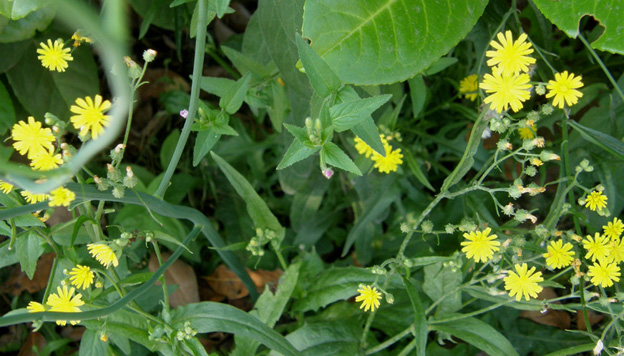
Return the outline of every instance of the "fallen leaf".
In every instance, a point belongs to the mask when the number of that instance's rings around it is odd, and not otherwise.
[[[587,310],[588,318],[590,321],[590,325],[594,325],[604,319],[604,315],[596,313],[591,310]],[[577,329],[580,330],[586,330],[585,320],[584,315],[582,310],[578,310],[577,313]]]
[[[12,274],[4,285],[0,289],[4,292],[10,293],[11,295],[16,296],[20,295],[24,290],[31,294],[44,289],[47,285],[54,259],[57,256],[53,253],[45,253],[38,260],[34,275],[32,280],[29,279],[25,273],[18,268],[14,269]]]
[[[247,289],[235,273],[224,265],[219,265],[209,277],[202,277],[216,294],[224,297],[230,300],[234,300],[242,298],[248,295],[249,293]],[[275,284],[284,272],[278,269],[274,271],[267,271],[261,270],[255,271],[247,270],[258,291],[261,292],[264,290],[266,284]]]
[[[200,300],[197,279],[196,275],[192,267],[178,258],[165,272],[165,280],[168,285],[178,285],[178,289],[169,295],[169,304],[174,308],[192,303],[198,303]],[[149,270],[153,272],[159,267],[158,261],[156,255],[151,255],[149,262]],[[161,256],[165,262],[172,254],[168,252],[164,252]]]
[[[43,335],[38,332],[31,332],[27,337],[18,354],[18,356],[33,356],[38,355],[34,352],[33,347],[36,346],[38,350],[42,350],[46,346],[47,342]]]
[[[563,329],[569,329],[571,322],[571,317],[566,311],[547,308],[544,312],[540,311],[522,311],[520,314],[521,317],[527,318],[537,323],[557,327]],[[538,295],[537,299],[542,300],[552,299],[558,297],[553,288],[546,287]],[[559,304],[559,301],[554,303]]]

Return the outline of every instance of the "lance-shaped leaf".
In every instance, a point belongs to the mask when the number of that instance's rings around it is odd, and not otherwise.
[[[251,74],[247,73],[241,78],[237,81],[235,85],[231,86],[224,94],[221,98],[219,104],[220,107],[230,114],[234,114],[238,111],[242,104],[249,88],[251,78]]]
[[[321,159],[324,159],[326,163],[335,167],[342,169],[360,176],[363,175],[359,169],[349,157],[346,153],[345,153],[336,145],[330,142],[326,142],[323,147],[321,151]]]
[[[341,132],[350,129],[364,121],[365,119],[370,117],[372,113],[388,101],[393,96],[390,94],[378,96],[346,102],[332,106],[329,110],[331,119],[336,131]]]
[[[340,88],[341,84],[340,80],[328,65],[323,60],[306,42],[301,36],[297,35],[296,39],[299,55],[307,76],[315,92],[320,96],[324,98]]]

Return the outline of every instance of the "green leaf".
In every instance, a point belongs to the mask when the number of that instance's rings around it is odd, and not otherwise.
[[[202,302],[183,306],[172,312],[172,324],[174,328],[183,329],[185,322],[189,321],[192,328],[197,329],[198,333],[219,332],[230,333],[247,337],[265,345],[269,348],[277,351],[284,355],[300,355],[300,353],[282,336],[267,326],[256,318],[236,308],[226,304],[210,302]]]
[[[430,190],[435,192],[435,190],[428,180],[424,173],[421,169],[419,164],[416,161],[412,153],[406,150],[404,157],[406,159],[408,167],[420,183]]]
[[[363,175],[359,169],[347,154],[342,151],[339,147],[331,142],[326,142],[323,146],[321,153],[321,159],[324,159],[326,163],[335,167],[342,169],[360,176]]]
[[[233,86],[236,85],[236,81],[227,78],[209,77],[201,77],[200,87],[201,89],[211,94],[213,94],[219,97],[223,97],[228,90]]]
[[[427,96],[427,87],[423,79],[422,75],[417,75],[414,77],[409,79],[408,82],[410,90],[410,96],[412,103],[413,117],[417,118],[420,114],[425,105],[426,100]]]
[[[298,33],[296,36],[296,41],[300,58],[307,77],[315,91],[320,97],[324,98],[340,88],[341,84],[340,80],[328,65],[323,60],[308,44]]]
[[[272,328],[281,316],[297,284],[301,263],[299,262],[290,265],[286,270],[280,279],[276,293],[274,295],[267,286],[256,302],[254,309],[250,313],[268,326]],[[240,356],[255,355],[259,342],[252,339],[241,336],[235,336],[235,341],[236,347],[231,356]]]
[[[277,171],[288,167],[295,163],[307,158],[315,153],[320,150],[320,147],[316,147],[312,148],[308,147],[301,143],[298,139],[294,139],[292,143],[277,167]]]
[[[0,2],[0,15],[1,15],[15,21],[20,19],[26,16],[32,12],[37,10],[47,5],[51,0],[10,0]]]
[[[4,55],[0,57],[0,73],[3,73],[7,71],[12,68],[15,64],[19,62],[25,51],[29,46],[31,42],[30,40],[24,40],[24,41],[8,43],[0,43],[0,53],[3,53]]]
[[[237,80],[236,84],[229,88],[220,99],[219,106],[223,109],[229,114],[233,114],[237,112],[241,106],[245,98],[247,91],[249,88],[251,77],[250,73],[248,73],[238,80]]]
[[[230,0],[216,0],[216,8],[217,16],[218,18],[222,18],[227,12],[228,6],[230,2]]]
[[[205,156],[214,146],[218,141],[222,135],[216,133],[210,128],[207,130],[198,132],[193,151],[193,166],[196,167],[199,163]]]
[[[414,332],[416,343],[418,356],[424,356],[426,350],[428,330],[426,317],[424,308],[423,308],[418,291],[407,278],[403,277],[403,281],[414,311]]]
[[[164,232],[157,230],[153,231],[154,237],[158,240],[169,243],[174,245],[184,247],[190,254],[194,253],[187,247],[182,244],[181,241],[170,235]]]
[[[568,120],[568,124],[573,128],[580,133],[583,138],[589,142],[601,148],[610,153],[619,159],[624,160],[624,143],[613,137],[609,135],[604,133],[584,126],[572,120]]]
[[[52,72],[42,66],[37,57],[36,49],[38,44],[33,41],[21,59],[12,69],[7,72],[8,79],[15,94],[22,106],[32,115],[41,120],[47,111],[63,119],[71,115],[69,107],[75,104],[76,99],[94,95],[99,93],[99,82],[97,68],[92,52],[88,47],[80,47],[72,53],[74,60],[68,63],[68,67],[64,73]]]
[[[379,131],[372,118],[369,117],[365,119],[359,124],[353,127],[351,130],[355,135],[361,139],[367,144],[374,150],[378,153],[385,157],[385,150],[383,144],[381,140]]]
[[[620,0],[586,0],[564,1],[540,0],[534,0],[533,2],[544,15],[547,18],[561,30],[566,33],[569,37],[576,38],[579,33],[579,23],[582,17],[590,15],[604,27],[604,33],[594,42],[590,45],[597,49],[614,53],[624,54],[624,44],[622,40],[621,25],[621,19],[624,18],[624,7],[621,6]]]
[[[342,256],[345,257],[349,250],[358,237],[360,237],[363,230],[379,216],[383,212],[389,207],[392,202],[399,198],[399,192],[393,183],[396,179],[396,175],[389,175],[384,177],[383,181],[378,188],[377,193],[373,196],[366,200],[363,214],[357,218],[356,222],[352,229],[350,230],[345,243],[343,247]]]
[[[451,264],[445,264],[441,262],[430,265],[424,267],[425,280],[422,286],[424,291],[431,299],[435,301],[443,299],[437,308],[436,315],[448,314],[456,311],[461,308],[461,293],[458,288],[462,281],[461,271],[457,265]]]
[[[31,231],[21,236],[16,239],[15,246],[17,257],[20,263],[22,272],[25,272],[28,278],[32,280],[35,272],[38,259],[44,251],[44,250],[40,243],[40,237],[33,231]]]
[[[219,156],[215,153],[211,152],[212,157],[215,161],[230,183],[245,202],[247,210],[257,228],[268,229],[273,230],[277,235],[279,242],[284,238],[285,230],[281,225],[262,198],[256,192],[246,178]]]
[[[271,76],[271,72],[268,67],[262,64],[257,62],[255,59],[236,50],[225,46],[220,46],[226,56],[230,59],[236,68],[243,74],[250,72],[261,79],[268,78]]]
[[[80,343],[79,356],[96,356],[107,355],[108,347],[109,343],[101,341],[99,335],[100,332],[93,329],[87,329],[83,334],[81,338]]]
[[[352,267],[333,267],[323,272],[314,280],[312,285],[303,292],[307,293],[293,304],[292,310],[298,312],[303,312],[311,310],[316,311],[320,308],[324,307],[331,303],[341,300],[346,300],[355,295],[360,284],[372,284],[376,278],[371,272],[365,269]],[[388,288],[402,288],[402,285],[397,278],[393,278]]]
[[[434,0],[413,1],[407,0],[315,0],[306,2],[303,25],[303,36],[311,40],[313,49],[320,55],[340,78],[344,82],[356,84],[386,84],[405,80],[422,71],[447,52],[468,34],[485,9],[488,0],[459,0],[442,2]]]
[[[284,124],[284,126],[290,134],[291,133],[295,138],[295,139],[304,144],[311,145],[307,129],[293,125],[288,124]]]
[[[162,144],[160,152],[160,161],[163,168],[161,169],[166,170],[170,162],[174,152],[176,146],[180,136],[180,130],[176,128],[166,137]]]
[[[305,356],[332,355],[359,355],[359,341],[362,331],[360,324],[343,319],[341,320],[332,320],[312,323],[308,323],[286,336],[286,339]],[[269,356],[276,356],[276,353],[270,353]]]
[[[385,95],[382,95],[343,103],[335,105],[330,108],[330,115],[336,131],[341,132],[349,129],[363,122],[366,118],[370,118],[371,114],[389,100],[392,96],[390,93]]]
[[[429,66],[424,72],[425,76],[430,76],[436,74],[454,64],[458,61],[458,59],[454,57],[443,57],[441,58],[440,58]]]
[[[15,21],[12,21],[0,16],[0,43],[11,43],[29,39],[35,36],[36,32],[45,30],[53,20],[56,12],[55,6],[47,6],[30,13],[25,17]],[[8,1],[0,1],[0,3],[5,3]]]
[[[287,113],[289,106],[287,97],[284,88],[276,81],[271,81],[270,83],[272,103],[267,109],[271,123],[273,127],[278,133],[282,133],[282,125]]]
[[[10,96],[3,83],[0,81],[0,134],[4,134],[8,130],[17,122],[14,108],[12,100]]]
[[[518,354],[508,340],[494,328],[488,324],[480,320],[473,318],[462,318],[462,320],[430,325],[431,330],[448,333],[470,344],[491,355],[517,356]]]
[[[0,268],[3,268],[7,266],[15,264],[15,263],[19,262],[19,260],[16,252],[15,247],[11,250],[8,249],[9,245],[9,241],[8,240],[4,242],[0,248]]]

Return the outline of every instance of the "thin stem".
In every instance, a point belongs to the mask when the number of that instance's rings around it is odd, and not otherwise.
[[[587,304],[585,298],[585,282],[583,278],[580,278],[581,287],[580,294],[582,310],[585,324],[586,328],[589,333],[592,333],[592,329],[590,321],[588,317],[587,306]]]
[[[168,291],[165,278],[165,275],[163,274],[160,279],[160,280],[163,290],[164,299],[163,312],[169,313],[169,300]],[[158,244],[154,239],[153,241],[152,241],[159,265],[160,266],[162,266],[163,262]]]
[[[403,338],[414,331],[414,324],[412,324],[406,329],[389,339],[367,350],[366,349],[365,355],[370,355],[376,353],[385,349],[395,343],[399,341]]]
[[[405,356],[410,355],[413,349],[416,348],[417,344],[417,340],[415,339],[413,339],[399,354],[398,356]]]
[[[562,137],[564,146],[563,151],[563,163],[566,177],[572,176],[571,171],[569,154],[568,143],[568,126],[567,122],[568,118],[567,116],[567,112],[563,111],[565,112],[565,117],[562,121]],[[580,224],[577,216],[573,214],[573,220],[576,232],[578,235],[582,235],[581,230]],[[575,202],[574,193],[571,188],[568,192],[568,199],[571,204]]]
[[[360,342],[361,347],[364,348],[366,347],[366,337],[369,331],[375,316],[376,315],[376,311],[372,311],[367,320],[362,335]],[[384,290],[386,290],[395,271],[393,268],[388,275],[387,275],[382,288]],[[375,280],[375,284],[377,280],[378,275]]]
[[[443,319],[436,320],[432,320],[427,324],[431,325],[456,321],[464,319],[484,313],[495,309],[506,304],[509,304],[515,300],[512,299],[494,304],[493,304],[485,308],[468,313],[462,314],[447,318]]]
[[[277,241],[273,240],[271,242],[271,246],[272,246],[277,256],[281,266],[282,266],[283,270],[286,270],[288,267],[288,265],[285,260],[279,248],[279,244]]]
[[[203,70],[203,66],[205,53],[207,21],[207,10],[208,0],[199,0],[198,19],[197,27],[196,46],[195,52],[189,108],[189,112],[179,139],[171,159],[158,188],[154,195],[162,199],[178,164],[185,146],[190,134],[192,125],[194,121],[198,107],[199,99],[200,81]]]
[[[606,67],[603,62],[597,54],[583,36],[579,33],[578,37],[582,41],[585,46],[590,52],[594,58],[598,63],[618,94],[624,103],[624,94],[619,86],[613,77],[610,72]]]

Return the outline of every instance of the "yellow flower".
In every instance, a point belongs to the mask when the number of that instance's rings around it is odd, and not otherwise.
[[[550,91],[546,94],[546,98],[550,98],[554,96],[553,105],[562,109],[564,108],[564,103],[570,106],[575,105],[583,95],[580,91],[575,90],[582,87],[581,76],[575,77],[574,74],[565,71],[562,73],[555,73],[555,80],[549,80],[547,87]]]
[[[114,251],[107,244],[103,243],[97,243],[93,244],[88,244],[87,247],[91,255],[99,262],[105,267],[108,268],[111,264],[115,267],[119,266],[118,265],[118,259]]]
[[[510,271],[508,276],[504,278],[505,286],[505,290],[508,290],[510,297],[515,297],[519,302],[523,295],[527,302],[530,298],[536,298],[538,293],[540,293],[543,288],[537,284],[543,281],[542,274],[541,272],[534,273],[536,267],[533,267],[527,271],[527,264],[523,263],[522,265],[516,264],[515,269],[517,273]]]
[[[485,74],[483,82],[480,84],[480,88],[491,94],[483,100],[487,104],[491,104],[491,107],[499,113],[510,108],[515,112],[519,111],[523,107],[522,103],[530,98],[530,92],[531,84],[529,84],[530,79],[527,74],[521,74],[517,75],[509,73],[505,73],[499,68],[493,68],[493,75],[489,74]]]
[[[479,88],[478,81],[478,76],[475,74],[471,74],[460,81],[459,86],[459,93],[464,95],[468,99],[472,101],[476,100],[477,96],[477,92]]]
[[[616,218],[614,218],[612,222],[608,222],[607,226],[603,226],[604,234],[607,237],[611,239],[619,239],[620,236],[624,230],[624,225],[620,219]],[[0,187],[1,189],[1,185],[0,183]]]
[[[392,150],[392,146],[386,141],[384,143],[385,157],[374,151],[371,159],[375,162],[374,168],[378,168],[379,172],[388,174],[388,173],[396,171],[398,166],[404,162],[402,160],[403,156],[400,149]]]
[[[63,187],[58,188],[50,192],[50,199],[49,206],[53,207],[58,206],[63,206],[68,207],[71,202],[75,200],[75,193],[68,189]]]
[[[573,246],[568,242],[564,244],[562,240],[557,241],[552,241],[548,247],[547,245],[547,253],[543,254],[543,256],[546,260],[547,265],[554,269],[562,268],[570,265],[573,260],[573,256],[576,254],[572,250]]]
[[[586,198],[586,202],[585,207],[589,207],[591,211],[596,211],[596,209],[602,209],[606,207],[607,197],[602,194],[602,192],[598,191],[592,191],[588,197]]]
[[[585,256],[585,258],[589,259],[593,262],[597,260],[601,261],[607,259],[609,255],[609,251],[607,247],[607,239],[603,236],[596,232],[594,238],[589,235],[587,235],[585,240],[582,241],[584,247],[588,252]]]
[[[26,155],[30,159],[34,157],[34,155],[42,151],[55,149],[51,143],[56,140],[49,128],[42,128],[42,124],[32,117],[28,117],[28,123],[21,121],[14,125],[11,132],[12,139],[14,140],[13,147],[22,155]]]
[[[30,204],[35,204],[46,200],[49,198],[48,194],[34,194],[28,191],[24,190],[19,193],[26,199],[26,201]]]
[[[617,263],[624,261],[624,240],[620,240],[619,238],[615,238],[610,240],[607,244],[608,254],[608,260]]]
[[[356,136],[354,140],[355,144],[355,147],[359,154],[363,155],[367,158],[369,158],[375,151],[365,142],[358,137]],[[385,140],[382,135],[380,135],[382,142],[382,144]]]
[[[31,166],[34,170],[47,171],[56,168],[63,163],[61,154],[54,154],[54,150],[44,150],[37,153],[32,157]]]
[[[376,287],[371,287],[367,285],[360,285],[360,289],[356,291],[361,294],[355,298],[355,302],[362,302],[360,309],[364,308],[365,313],[370,309],[373,313],[375,310],[375,308],[379,308],[380,304],[379,300],[381,299],[381,294],[377,291]]]
[[[48,39],[47,44],[40,43],[41,48],[37,49],[37,53],[39,54],[38,59],[42,62],[42,66],[52,71],[64,72],[68,65],[67,61],[72,61],[73,57],[71,56],[69,48],[64,48],[63,40],[57,39],[52,45],[52,41]]]
[[[84,305],[81,294],[74,295],[75,290],[72,286],[68,291],[67,286],[63,286],[63,288],[57,286],[57,293],[54,293],[49,296],[46,304],[50,307],[50,311],[63,312],[78,312],[82,311],[77,307]],[[56,323],[62,326],[66,325],[66,320],[57,320]],[[73,325],[80,322],[74,320],[69,322]]]
[[[596,286],[607,287],[613,286],[613,282],[619,282],[620,270],[619,266],[615,263],[610,263],[603,261],[598,262],[600,263],[594,263],[594,266],[589,266],[587,275],[591,277],[591,283]]]
[[[462,234],[468,241],[461,242],[462,247],[462,252],[466,253],[467,258],[472,258],[477,262],[486,262],[492,258],[495,251],[499,251],[500,241],[493,241],[498,237],[495,235],[487,236],[491,233],[491,228],[486,228],[483,232],[479,231]]]
[[[94,279],[94,274],[88,266],[78,265],[69,272],[71,284],[79,288],[86,289],[93,283]]]
[[[80,135],[85,136],[89,131],[93,139],[96,139],[104,131],[104,127],[108,126],[111,117],[103,114],[111,107],[111,102],[107,100],[102,101],[102,97],[100,95],[96,95],[93,100],[89,95],[85,99],[79,98],[75,101],[76,105],[71,106],[70,111],[76,115],[72,116],[70,119],[74,127],[78,130],[80,130]]]
[[[46,307],[42,304],[37,302],[31,301],[26,308],[31,313],[38,312],[42,312],[46,311]]]
[[[0,191],[1,191],[5,194],[9,194],[14,188],[15,187],[11,184],[7,182],[0,180]]]
[[[526,139],[531,139],[535,138],[535,134],[537,130],[537,126],[536,125],[532,125],[529,129],[529,127],[523,127],[518,129],[517,131],[521,139],[525,140]]]
[[[491,67],[498,66],[506,73],[513,75],[523,72],[528,72],[528,65],[535,63],[537,61],[528,55],[534,52],[530,42],[526,42],[527,38],[526,34],[522,34],[514,43],[511,31],[506,31],[504,35],[501,31],[497,36],[499,43],[491,40],[490,44],[495,50],[486,51],[486,56],[492,58],[487,61],[487,65]]]
[[[73,47],[77,47],[81,45],[80,44],[84,42],[87,43],[91,43],[93,42],[91,38],[83,36],[78,32],[76,32],[71,36],[72,40],[74,40]]]

